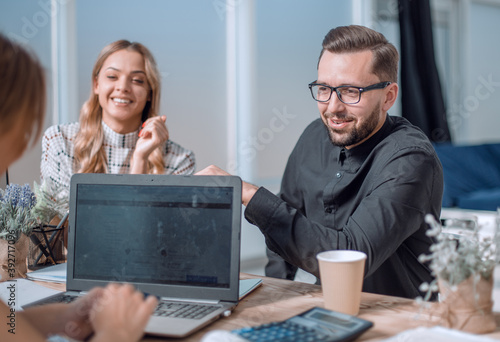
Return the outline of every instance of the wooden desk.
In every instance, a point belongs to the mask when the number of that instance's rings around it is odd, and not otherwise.
[[[320,286],[292,281],[251,275],[242,273],[240,279],[257,278],[263,278],[263,285],[258,288],[241,300],[230,317],[220,319],[196,333],[184,339],[178,339],[158,338],[147,335],[142,341],[200,341],[204,334],[211,330],[217,329],[230,330],[276,321],[284,320],[315,306],[323,307],[323,300]],[[359,317],[373,322],[374,326],[355,341],[377,341],[385,339],[405,330],[423,326],[432,326],[437,324],[437,319],[430,318],[428,313],[423,313],[418,316],[419,308],[413,300],[395,297],[363,293],[361,299],[361,306]],[[500,339],[500,313],[495,313],[498,327],[496,331],[485,336]],[[60,290],[61,285],[43,284]]]

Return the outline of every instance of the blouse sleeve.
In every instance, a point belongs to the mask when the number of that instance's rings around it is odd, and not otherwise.
[[[184,148],[181,146],[169,140],[167,143],[167,152],[165,158],[165,169],[166,174],[181,175],[190,175],[194,173],[196,164],[195,161],[195,157],[193,152]]]
[[[40,171],[40,177],[42,182],[49,182],[58,187],[62,186],[69,189],[71,176],[73,172],[72,139],[65,136],[61,130],[60,126],[51,126],[46,130],[42,139],[42,151]]]

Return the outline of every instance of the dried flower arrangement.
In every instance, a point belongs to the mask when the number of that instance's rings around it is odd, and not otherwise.
[[[27,183],[23,186],[15,184],[7,185],[5,190],[0,189],[0,237],[1,239],[17,241],[20,238],[21,234],[30,235],[33,228],[37,221],[37,219],[33,212],[36,202],[36,197]]]
[[[39,222],[45,224],[51,221],[56,216],[62,219],[69,209],[69,192],[67,188],[50,183],[44,181],[41,185],[34,183],[34,190],[37,202],[33,209],[34,215],[38,218]]]
[[[425,220],[431,227],[426,233],[437,241],[431,246],[429,255],[421,255],[418,259],[422,262],[430,262],[430,268],[435,279],[430,283],[423,283],[419,289],[427,294],[422,298],[417,298],[417,302],[423,307],[431,307],[428,301],[434,292],[440,292],[441,302],[445,307],[443,319],[446,326],[476,333],[488,332],[497,327],[491,312],[492,306],[491,295],[494,269],[499,260],[500,252],[500,236],[497,222],[494,237],[480,237],[478,225],[468,234],[457,235],[444,232],[440,223],[431,215],[426,215]]]
[[[21,186],[17,184],[8,185],[5,190],[0,189],[0,281],[4,281],[8,279],[25,277],[27,270],[27,265],[28,255],[30,248],[30,236],[32,241],[36,241],[37,237],[33,234],[40,227],[47,224],[50,220],[56,216],[64,216],[67,211],[68,203],[68,191],[60,190],[45,184],[39,186],[35,183],[35,192],[33,192],[28,184]]]
[[[443,228],[431,214],[425,216],[425,221],[432,227],[427,231],[427,235],[435,238],[436,242],[430,248],[431,255],[421,255],[418,259],[422,262],[430,261],[430,267],[436,279],[431,283],[423,283],[420,290],[427,293],[423,300],[428,300],[433,292],[438,292],[437,282],[438,278],[444,280],[452,287],[457,285],[472,276],[476,278],[481,277],[488,280],[492,277],[495,266],[498,261],[499,251],[495,249],[496,244],[495,241],[500,241],[500,237],[497,231],[494,238],[480,238],[477,227],[471,232],[470,236],[466,235],[451,235],[442,233]]]
[[[17,241],[22,234],[29,236],[35,226],[41,223],[47,224],[55,216],[63,217],[68,209],[68,205],[69,195],[67,191],[48,185],[44,182],[41,186],[34,182],[34,193],[28,184],[21,186],[17,184],[8,184],[5,190],[0,189],[0,239]]]

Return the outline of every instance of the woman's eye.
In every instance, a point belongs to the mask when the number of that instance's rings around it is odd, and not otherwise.
[[[141,84],[145,83],[144,82],[144,80],[140,79],[133,79],[133,82]]]
[[[116,79],[117,77],[113,75],[108,75],[107,78],[110,79]]]

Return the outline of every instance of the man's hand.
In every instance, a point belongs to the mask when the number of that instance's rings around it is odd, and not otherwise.
[[[242,203],[247,206],[253,196],[257,191],[258,187],[252,184],[242,181]],[[229,176],[230,174],[215,165],[211,165],[196,173],[196,175],[208,175],[225,176]]]

